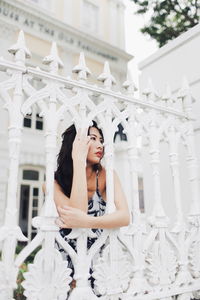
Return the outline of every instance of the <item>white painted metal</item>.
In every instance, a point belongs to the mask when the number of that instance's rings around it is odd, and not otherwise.
[[[51,54],[44,58],[44,63],[50,67],[48,72],[35,68],[26,67],[25,59],[31,55],[25,45],[23,33],[21,31],[17,43],[9,50],[14,56],[14,63],[0,58],[0,71],[7,72],[8,80],[0,82],[0,94],[9,113],[9,156],[10,160],[6,214],[4,225],[0,230],[0,241],[2,241],[2,259],[0,263],[0,299],[5,300],[13,300],[13,290],[16,286],[18,267],[39,244],[42,248],[37,254],[33,264],[30,264],[23,283],[25,296],[30,300],[42,299],[55,300],[65,300],[67,296],[71,300],[105,299],[109,300],[120,299],[174,299],[177,295],[179,299],[189,299],[199,297],[200,283],[200,237],[199,230],[200,222],[199,189],[191,110],[192,103],[189,88],[185,82],[178,96],[179,108],[171,96],[169,86],[165,95],[160,98],[156,93],[150,80],[143,99],[136,99],[134,95],[135,87],[128,79],[123,86],[127,90],[124,94],[111,90],[115,81],[106,62],[99,80],[103,82],[103,88],[86,83],[90,72],[86,65],[83,52],[81,53],[78,65],[74,67],[73,72],[77,73],[77,80],[69,79],[59,75],[58,70],[63,65],[57,53],[56,43],[52,44]],[[105,230],[91,248],[87,251],[87,236],[93,237],[94,233],[88,229],[73,229],[69,237],[77,239],[77,252],[60,236],[55,221],[57,215],[53,198],[53,188],[56,142],[58,125],[65,112],[69,113],[77,128],[88,126],[94,118],[103,130],[105,141],[105,159],[107,190],[107,214],[115,211],[114,198],[113,161],[113,137],[119,123],[123,125],[128,138],[127,156],[130,166],[130,173],[123,175],[130,177],[132,194],[128,200],[131,214],[131,223],[123,232],[119,229]],[[46,169],[46,198],[42,215],[34,218],[32,222],[38,231],[36,237],[15,257],[14,253],[18,240],[26,240],[17,224],[17,179],[23,116],[37,103],[40,113],[44,117],[45,129]],[[153,184],[154,206],[151,216],[144,224],[139,207],[138,186],[138,163],[139,157],[137,140],[140,136],[149,150]],[[178,214],[172,232],[169,228],[169,219],[163,207],[160,172],[160,145],[164,139],[169,145],[169,159],[172,173],[174,193],[173,203]],[[189,178],[191,185],[191,208],[187,221],[183,214],[181,194],[181,185],[179,167],[179,144],[182,140],[187,147]],[[55,246],[56,240],[71,257],[75,270],[76,288],[69,294],[71,279],[70,272]],[[93,264],[96,292],[102,295],[99,299],[89,285],[88,281],[91,264]],[[30,79],[40,79],[44,85],[37,90],[32,85]],[[98,252],[105,243],[105,247],[100,257]],[[71,96],[66,94],[66,90],[71,90]]]

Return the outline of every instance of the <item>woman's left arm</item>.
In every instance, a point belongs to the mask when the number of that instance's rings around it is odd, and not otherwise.
[[[65,206],[66,207],[59,207],[58,209],[60,216],[61,222],[57,224],[63,228],[97,228],[108,229],[120,227],[129,225],[130,220],[130,216],[127,201],[121,186],[121,183],[115,171],[114,173],[114,200],[116,208],[116,211],[112,213],[103,216],[95,217],[88,215],[84,212],[74,208]]]

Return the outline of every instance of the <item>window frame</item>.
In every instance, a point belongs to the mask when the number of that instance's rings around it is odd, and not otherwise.
[[[24,126],[24,118],[25,120],[26,116],[24,116],[23,123],[23,129],[26,130],[39,133],[43,133],[45,129],[44,123],[45,125],[44,120],[44,119],[42,116],[41,118],[43,126],[43,128],[41,129],[36,128],[37,120],[37,115],[39,114],[39,110],[36,106],[35,104],[32,108],[31,117],[30,116],[31,123],[31,127],[28,127]],[[28,116],[31,114],[27,114]]]
[[[86,29],[88,33],[89,31],[89,34],[98,35],[99,37],[100,32],[100,28],[99,24],[100,18],[100,9],[101,11],[99,4],[98,6],[98,2],[96,3],[94,3],[89,0],[82,0],[81,5],[80,19],[80,23],[81,27],[85,32]],[[85,17],[84,8],[84,4],[87,3],[96,8],[97,10],[97,15],[95,19],[96,21],[96,29],[92,29],[85,24],[84,23],[84,15]]]
[[[50,11],[52,14],[53,10],[53,1],[51,0],[26,0],[28,2],[38,8],[40,8],[45,9],[43,10],[49,13]]]
[[[42,185],[44,182],[45,172],[45,168],[37,166],[27,165],[22,165],[24,166],[20,166],[19,172],[19,176],[18,195],[18,223],[20,226],[20,217],[21,197],[21,187],[24,185],[29,186],[29,192],[27,222],[27,236],[29,240],[28,242],[29,242],[33,239],[32,235],[37,233],[37,229],[32,227],[32,218],[33,211],[37,211],[37,215],[39,214],[42,208],[42,206],[44,202],[44,197],[42,189]],[[23,171],[25,171],[26,170],[30,170],[39,172],[39,176],[38,180],[35,180],[23,179]],[[38,193],[37,197],[33,195],[34,188],[38,188]],[[33,207],[33,203],[36,198],[38,199],[37,207]]]

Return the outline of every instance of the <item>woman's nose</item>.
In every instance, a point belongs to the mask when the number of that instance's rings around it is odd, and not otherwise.
[[[97,147],[101,149],[103,149],[103,145],[102,142],[98,141]]]

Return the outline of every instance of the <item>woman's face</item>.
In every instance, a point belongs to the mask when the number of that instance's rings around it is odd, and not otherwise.
[[[104,149],[103,144],[103,138],[98,129],[94,127],[90,127],[89,131],[89,135],[92,141],[88,151],[87,160],[88,163],[93,164],[98,164],[103,156]]]

